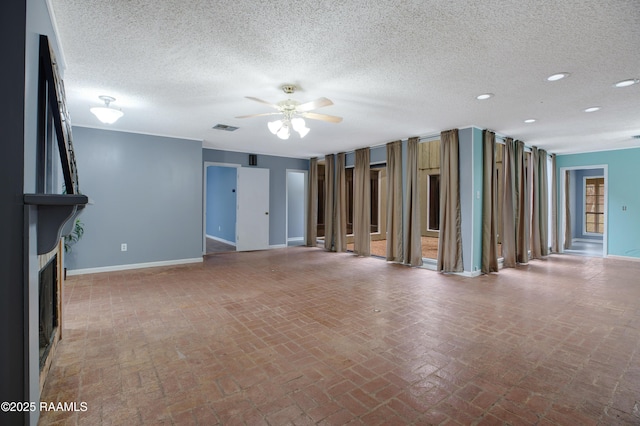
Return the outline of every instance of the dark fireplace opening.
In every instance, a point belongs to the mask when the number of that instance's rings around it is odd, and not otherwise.
[[[42,369],[54,339],[58,321],[57,286],[57,256],[54,256],[39,273],[39,343],[40,369]]]

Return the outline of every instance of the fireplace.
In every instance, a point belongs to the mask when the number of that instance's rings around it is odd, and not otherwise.
[[[58,325],[58,303],[57,280],[58,276],[57,265],[57,255],[56,253],[40,271],[39,276],[39,347],[40,371],[44,366],[55,339]]]
[[[53,359],[57,345],[62,336],[62,297],[63,267],[62,262],[63,244],[61,240],[56,247],[50,252],[39,256],[39,292],[38,296],[39,304],[39,359],[40,381],[40,391],[42,389]]]

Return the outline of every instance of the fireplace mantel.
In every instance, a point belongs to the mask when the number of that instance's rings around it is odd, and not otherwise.
[[[63,228],[66,223],[73,220],[84,208],[88,202],[88,197],[80,194],[24,194],[24,203],[30,205],[36,205],[38,210],[37,229],[37,251],[39,255],[47,253],[54,249],[60,239]]]

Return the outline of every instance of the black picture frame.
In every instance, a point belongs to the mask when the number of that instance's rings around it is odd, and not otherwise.
[[[59,154],[61,162],[66,195],[79,194],[79,186],[77,169],[72,139],[72,132],[70,119],[66,104],[66,99],[63,80],[61,79],[55,56],[48,39],[47,35],[40,35],[40,47],[39,51],[41,76],[40,77],[45,85],[46,97],[48,101],[48,105],[42,105],[41,107],[50,109],[53,119]]]

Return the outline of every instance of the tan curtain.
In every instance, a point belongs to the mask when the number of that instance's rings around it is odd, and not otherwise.
[[[334,154],[325,155],[325,163],[324,192],[325,196],[324,205],[324,219],[325,229],[324,248],[329,251],[333,250],[334,234],[333,223],[334,201]]]
[[[558,220],[557,197],[557,186],[558,184],[556,168],[556,155],[552,153],[551,157],[552,163],[551,168],[552,166],[551,203],[551,247],[551,251],[557,253],[559,252],[558,229]]]
[[[570,203],[571,198],[570,195],[570,180],[571,176],[570,171],[567,170],[565,173],[565,207],[565,220],[564,249],[570,249],[572,244],[571,214]]]
[[[495,133],[484,129],[483,134],[483,195],[482,218],[482,250],[481,271],[486,274],[498,271],[497,250],[497,222],[496,218],[497,206],[496,170],[495,145]]]
[[[345,153],[339,153],[336,157],[336,176],[334,212],[333,218],[334,226],[334,248],[336,252],[345,252],[347,247],[346,240],[346,182],[345,171],[346,157]]]
[[[541,239],[540,230],[541,222],[540,211],[541,193],[540,195],[541,186],[540,188],[539,163],[539,151],[537,147],[532,147],[531,158],[532,175],[533,179],[532,184],[532,205],[531,228],[531,258],[536,259],[542,257]]]
[[[404,250],[403,263],[412,266],[418,266],[422,265],[422,252],[420,226],[420,208],[418,170],[418,137],[413,137],[408,139],[407,150],[406,175],[405,204],[404,207],[404,233],[403,244]]]
[[[459,158],[458,129],[441,132],[440,171],[440,219],[437,270],[444,272],[459,272],[463,271],[461,227],[460,195],[459,188]]]
[[[391,261],[402,261],[402,158],[402,145],[401,141],[390,142],[386,145],[387,163],[387,233],[386,260]]]
[[[544,150],[539,150],[539,167],[538,165],[540,180],[540,228],[541,250],[541,255],[546,257],[549,253],[549,204],[548,181],[548,167],[547,169],[548,159],[547,152]]]
[[[317,158],[311,158],[309,166],[308,197],[307,202],[306,227],[306,245],[314,248],[317,244],[317,220],[318,198],[318,175]]]
[[[503,267],[516,267],[516,192],[515,169],[516,158],[515,153],[515,143],[512,138],[506,138],[503,154],[503,189],[502,212],[502,245]]]
[[[516,260],[518,263],[525,264],[529,262],[530,234],[529,197],[526,162],[526,157],[524,149],[524,142],[520,141],[516,141],[516,170],[515,175],[516,179]]]
[[[354,215],[353,220],[354,232],[354,254],[362,256],[370,256],[370,250],[371,207],[370,160],[370,148],[363,148],[356,150],[355,155],[354,182]]]

